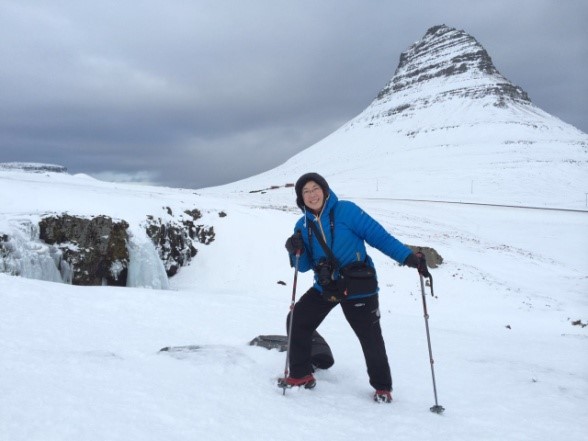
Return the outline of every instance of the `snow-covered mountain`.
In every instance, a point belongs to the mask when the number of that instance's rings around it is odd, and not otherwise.
[[[162,218],[198,208],[205,224],[214,226],[217,238],[169,280],[169,289],[106,286],[84,287],[0,274],[0,439],[14,441],[152,441],[354,440],[359,439],[521,441],[583,438],[588,428],[588,274],[588,219],[583,200],[586,168],[586,135],[535,108],[520,89],[510,85],[490,66],[484,53],[465,58],[466,49],[476,52],[480,45],[463,33],[443,27],[432,29],[404,54],[395,78],[363,113],[329,137],[274,170],[234,184],[195,191],[104,182],[38,166],[0,168],[0,236],[19,235],[28,241],[20,256],[51,263],[34,227],[42,216],[53,213],[87,216],[103,215],[128,222],[134,246],[147,251],[149,243],[144,230],[145,215]],[[315,390],[289,390],[284,397],[274,383],[284,370],[285,354],[247,345],[258,334],[284,334],[294,280],[283,245],[300,214],[290,183],[310,169],[322,173],[339,196],[353,199],[405,244],[434,246],[445,262],[433,271],[436,297],[427,297],[439,401],[447,410],[441,417],[428,411],[434,402],[419,280],[415,271],[400,266],[376,250],[369,250],[379,272],[381,321],[394,379],[394,403],[387,405],[373,403],[360,346],[338,308],[319,327],[334,352],[335,366],[318,372]],[[575,208],[569,211],[441,203],[446,200]],[[135,253],[142,281],[156,273],[152,253]],[[159,348],[172,345],[197,345],[200,349],[184,353],[160,353]],[[447,60],[459,54],[466,64],[465,72],[447,72]],[[299,273],[297,297],[311,284],[311,275]],[[487,91],[464,96],[494,78]],[[444,129],[444,117],[459,126]],[[473,176],[460,187],[469,166]],[[483,186],[482,179],[492,179],[496,187]],[[506,139],[536,142],[505,144]],[[411,106],[393,113],[403,102]],[[398,201],[412,198],[436,201]],[[508,192],[499,185],[514,185]],[[535,118],[538,127],[526,125]]]
[[[393,197],[437,200],[451,195],[452,200],[461,201],[585,209],[585,193],[588,189],[588,135],[535,106],[526,93],[499,73],[485,49],[471,35],[446,26],[437,26],[428,30],[422,39],[409,47],[402,55],[394,76],[366,109],[334,133],[290,159],[280,167],[239,183],[237,187],[261,188],[290,181],[295,176],[309,170],[327,171],[340,190],[350,196]],[[359,187],[367,189],[367,194],[359,194]]]

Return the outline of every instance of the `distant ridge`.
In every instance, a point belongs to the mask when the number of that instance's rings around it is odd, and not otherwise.
[[[67,168],[64,166],[52,164],[37,163],[27,162],[7,162],[5,163],[0,163],[0,170],[19,170],[27,172],[39,172],[37,173],[46,172],[63,173],[67,173]]]

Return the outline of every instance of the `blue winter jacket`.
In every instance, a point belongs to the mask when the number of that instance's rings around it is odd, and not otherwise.
[[[315,268],[320,261],[326,259],[326,254],[313,231],[312,234],[312,245],[309,244],[309,222],[314,222],[322,233],[326,243],[331,249],[341,268],[353,262],[360,261],[365,261],[374,268],[373,260],[367,255],[365,242],[403,265],[411,250],[386,231],[380,224],[352,202],[343,200],[340,201],[331,189],[322,211],[318,216],[307,210],[304,215],[296,224],[294,231],[302,234],[306,250],[299,256],[299,271],[304,272]],[[331,232],[329,212],[334,209],[334,244]],[[350,296],[349,299],[365,297],[378,294],[374,292]],[[316,271],[313,286],[321,293],[323,288],[318,284]],[[293,267],[295,256],[290,253],[290,262]]]

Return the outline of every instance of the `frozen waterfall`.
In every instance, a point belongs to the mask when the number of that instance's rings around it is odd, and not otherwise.
[[[129,242],[128,244],[129,258],[127,281],[127,287],[140,287],[158,289],[169,289],[169,283],[163,263],[160,258],[154,245],[142,229],[138,229],[132,232],[129,228]]]
[[[32,279],[71,284],[73,276],[73,269],[63,257],[63,252],[59,247],[45,243],[39,239],[39,221],[35,218],[10,219],[7,223],[9,232],[4,241],[0,241],[0,272]],[[129,260],[126,286],[159,289],[169,289],[169,283],[165,269],[154,245],[142,228],[138,228],[134,231],[128,230],[129,238],[127,245],[129,253]],[[112,266],[111,271],[119,272],[124,268]],[[76,248],[76,244],[60,244],[61,248],[65,245]]]
[[[5,250],[0,256],[0,272],[11,274],[27,278],[56,282],[71,281],[71,270],[65,261],[62,261],[62,253],[58,248],[46,244],[39,240],[39,230],[38,223],[28,219],[19,219],[9,222],[12,231],[8,241],[3,243]]]

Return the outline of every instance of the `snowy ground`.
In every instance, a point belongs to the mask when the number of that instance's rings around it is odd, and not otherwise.
[[[44,191],[45,197],[30,203],[39,209],[102,210],[121,217],[139,217],[137,205],[189,204],[226,211],[227,217],[215,219],[216,242],[201,249],[195,260],[170,281],[171,290],[102,287],[84,288],[0,274],[0,439],[10,441],[175,440],[336,440],[379,439],[413,440],[531,440],[582,439],[588,429],[588,327],[574,326],[572,321],[588,322],[588,213],[354,199],[399,239],[409,244],[433,246],[446,261],[433,271],[436,297],[427,296],[439,401],[447,410],[440,416],[428,411],[434,402],[419,282],[416,273],[371,250],[380,274],[382,323],[394,379],[394,402],[390,405],[373,403],[360,347],[338,308],[319,329],[332,346],[336,362],[330,370],[318,372],[315,390],[287,390],[285,397],[274,383],[284,369],[285,354],[247,345],[258,334],[283,334],[291,295],[293,274],[282,246],[297,217],[291,188],[261,194],[235,193],[225,196],[167,189],[135,188],[89,183],[75,187],[65,178],[54,178],[62,187],[40,185],[37,176],[28,183],[4,177],[3,186],[10,185],[20,193]],[[24,216],[26,203],[17,197],[4,204],[0,224],[6,226],[8,217]],[[157,353],[163,346],[197,344],[203,349],[189,354]],[[310,285],[310,274],[300,274],[298,296]],[[85,202],[90,187],[93,205]],[[61,192],[69,197],[50,200]]]

